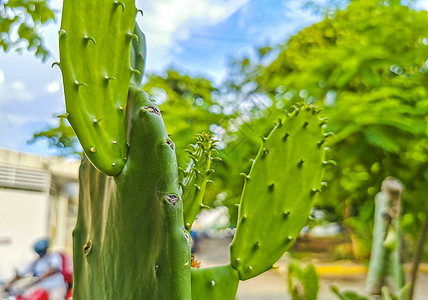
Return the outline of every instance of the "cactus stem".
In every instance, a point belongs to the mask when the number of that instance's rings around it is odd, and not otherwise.
[[[304,159],[301,159],[298,164],[298,166],[300,169],[303,165],[305,161]]]
[[[171,203],[171,204],[176,205],[176,204],[179,200],[180,199],[177,195],[173,194],[170,194],[166,196],[166,200]]]
[[[92,249],[92,240],[88,240],[84,245],[83,247],[83,251],[86,257],[87,256],[90,254],[90,253]]]
[[[57,116],[57,118],[68,118],[69,114],[70,113],[65,112],[67,113],[62,114]]]
[[[308,126],[309,122],[305,121],[303,125],[303,128],[306,128]]]
[[[92,41],[94,45],[96,45],[96,41],[94,37],[92,36],[84,35],[84,36],[83,38],[87,45],[89,42],[90,41]]]
[[[289,135],[288,131],[287,134],[286,132],[282,139],[284,141],[286,141],[289,136]]]
[[[58,66],[61,70],[61,67],[60,62],[53,62],[51,66],[52,69],[54,66]]]
[[[114,5],[116,8],[120,6],[121,8],[122,6],[122,11],[123,13],[125,9],[125,5],[124,2],[116,1],[114,1]]]
[[[139,41],[138,36],[136,34],[128,33],[126,35],[129,40],[132,41],[130,40],[135,39],[137,43]]]
[[[95,147],[91,147],[90,150],[92,153],[95,153],[96,151]]]

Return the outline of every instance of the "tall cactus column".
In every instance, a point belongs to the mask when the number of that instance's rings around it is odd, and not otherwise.
[[[371,295],[381,295],[382,286],[387,286],[394,294],[398,294],[399,290],[404,286],[404,274],[401,262],[400,251],[400,244],[401,242],[399,230],[399,223],[401,200],[401,196],[403,188],[401,183],[396,179],[389,177],[383,181],[381,192],[376,195],[375,218],[371,256],[366,284],[366,291]]]
[[[167,135],[158,109],[143,91],[133,88],[129,98],[134,100],[129,156],[126,164],[120,175],[113,177],[106,176],[95,169],[87,159],[83,160],[80,172],[80,188],[79,217],[74,233],[74,252],[75,282],[74,299],[191,299],[190,274],[190,244],[183,223],[183,205],[180,195],[174,145]]]

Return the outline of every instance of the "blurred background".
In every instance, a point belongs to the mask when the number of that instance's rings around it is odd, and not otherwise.
[[[424,239],[428,214],[428,1],[319,0],[315,1],[291,0],[137,0],[137,6],[145,12],[136,18],[147,39],[147,64],[142,86],[161,108],[169,135],[175,142],[179,165],[185,167],[187,160],[184,150],[198,132],[212,132],[219,141],[217,145],[222,162],[215,165],[214,184],[208,186],[203,203],[213,209],[202,211],[195,226],[198,244],[195,254],[204,267],[227,262],[229,253],[227,248],[233,236],[243,179],[237,174],[248,171],[260,145],[259,133],[266,137],[274,125],[271,121],[279,118],[296,103],[303,102],[318,105],[329,120],[325,131],[335,133],[325,143],[328,158],[337,161],[336,168],[326,168],[325,179],[327,186],[317,199],[310,221],[288,254],[278,262],[277,268],[260,277],[241,284],[238,296],[242,299],[289,299],[287,282],[288,262],[290,257],[314,264],[320,279],[320,299],[331,299],[329,285],[335,281],[341,287],[362,291],[373,240],[375,196],[386,176],[394,176],[403,183],[400,225],[405,270],[410,272],[415,257],[428,258],[428,250]],[[52,63],[59,60],[58,39],[62,2],[58,0],[0,0],[0,280],[10,278],[16,269],[33,258],[31,246],[39,237],[50,237],[53,249],[71,250],[71,234],[77,215],[78,189],[77,174],[82,150],[68,122],[55,116],[65,113],[61,74],[59,68],[51,68]],[[421,264],[415,299],[428,299],[428,265]]]

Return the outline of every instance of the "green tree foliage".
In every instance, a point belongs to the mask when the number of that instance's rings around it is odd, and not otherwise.
[[[11,49],[20,52],[26,48],[30,51],[34,51],[36,56],[45,61],[50,53],[44,45],[40,32],[40,27],[45,24],[55,20],[54,12],[49,4],[49,0],[0,0],[0,49],[6,52]]]
[[[254,59],[245,58],[233,64],[232,80],[228,83],[231,90],[238,92],[246,87],[251,87],[250,94],[267,94],[273,102],[273,109],[267,110],[267,114],[272,114],[275,107],[279,109],[286,108],[303,99],[306,103],[315,103],[324,108],[324,114],[331,118],[328,129],[336,134],[327,144],[331,148],[330,157],[336,159],[338,167],[330,170],[328,174],[329,187],[322,197],[322,205],[335,205],[340,213],[345,212],[345,217],[355,215],[354,209],[362,205],[369,213],[360,210],[360,214],[370,221],[373,211],[373,205],[364,204],[370,202],[385,176],[396,176],[403,181],[407,189],[404,198],[405,212],[421,211],[426,193],[428,150],[427,128],[428,98],[428,66],[426,60],[428,56],[428,15],[426,11],[417,11],[396,1],[379,1],[353,0],[346,9],[330,13],[322,21],[304,29],[277,48]],[[347,221],[363,234],[370,235],[371,229],[364,220],[354,218]],[[365,227],[357,225],[365,222]]]

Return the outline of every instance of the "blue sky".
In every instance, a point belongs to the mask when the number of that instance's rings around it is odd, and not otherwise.
[[[147,72],[160,72],[170,65],[190,74],[203,74],[219,83],[226,73],[228,60],[233,57],[238,58],[251,51],[254,47],[282,41],[302,28],[316,22],[318,18],[300,7],[303,1],[298,0],[143,0],[137,0],[137,6],[144,10],[144,17],[139,16],[137,20],[146,35],[148,46]],[[5,54],[0,51],[0,147],[9,149],[43,155],[53,154],[54,150],[49,150],[46,143],[42,142],[28,145],[27,142],[35,131],[57,124],[56,115],[63,113],[65,109],[60,72],[58,68],[51,69],[50,64],[58,59],[57,33],[60,25],[58,21],[43,28],[43,34],[47,46],[54,55],[46,63],[42,63],[31,54],[25,53],[21,55],[11,52]],[[61,0],[51,0],[54,7],[61,10]],[[56,18],[60,20],[60,13]]]

